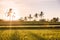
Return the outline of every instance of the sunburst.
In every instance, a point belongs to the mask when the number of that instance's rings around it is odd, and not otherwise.
[[[10,8],[6,14],[5,15],[5,19],[3,20],[11,21],[18,20],[20,17],[18,12],[16,8]]]

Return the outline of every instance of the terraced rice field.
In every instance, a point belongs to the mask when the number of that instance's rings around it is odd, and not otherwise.
[[[29,30],[31,29],[26,29],[18,30],[20,29],[14,30],[11,29],[7,30],[0,30],[0,40],[60,40],[60,29],[35,29],[33,30],[34,29]]]

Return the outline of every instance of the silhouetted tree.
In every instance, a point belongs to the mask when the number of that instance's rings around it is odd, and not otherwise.
[[[50,21],[53,22],[58,22],[59,20],[59,18],[54,18]]]
[[[35,20],[38,18],[38,14],[36,12],[34,16],[35,17],[34,21]]]
[[[28,18],[29,18],[30,22],[32,18],[31,13]]]
[[[27,17],[24,17],[24,20],[27,21]]]
[[[39,16],[41,17],[42,20],[43,15],[44,15],[42,11],[41,12]]]
[[[20,21],[24,21],[22,16],[19,20]]]
[[[38,14],[36,12],[34,16],[35,17],[34,21],[35,19],[35,22],[38,17]]]
[[[58,23],[59,19],[58,16],[56,20]]]
[[[38,18],[38,14],[37,13],[34,15],[37,19]]]

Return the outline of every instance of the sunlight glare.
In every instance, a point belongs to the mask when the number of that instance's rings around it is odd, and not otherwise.
[[[12,8],[12,13],[10,13],[14,15],[14,18],[11,14],[11,16],[7,16],[8,14],[8,10],[10,9],[8,9],[6,14],[5,15],[5,20],[9,21],[10,20],[11,21],[18,20],[20,17],[17,9],[16,8]],[[5,9],[5,11],[6,11],[6,10]]]

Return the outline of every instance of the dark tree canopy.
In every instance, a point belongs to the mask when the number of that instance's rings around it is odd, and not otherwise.
[[[38,16],[37,12],[34,16],[37,18]]]

